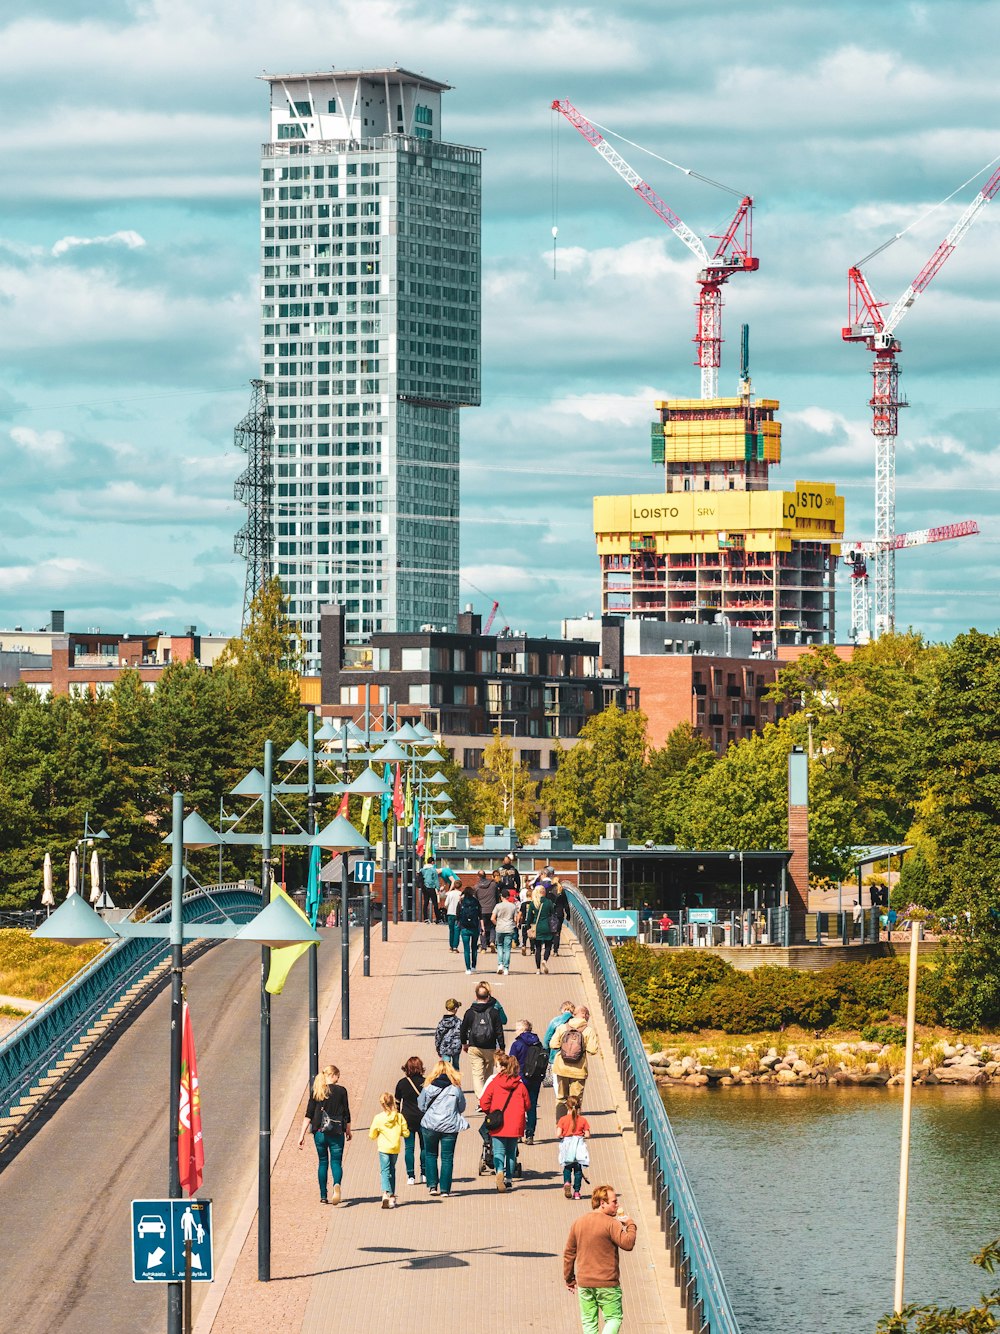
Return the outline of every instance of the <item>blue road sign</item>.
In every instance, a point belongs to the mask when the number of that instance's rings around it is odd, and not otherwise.
[[[375,878],[376,864],[374,860],[363,860],[355,862],[354,867],[354,878],[356,882],[364,884],[374,884]]]
[[[612,937],[636,937],[638,933],[638,912],[631,910],[612,911],[602,910],[594,912],[604,936]]]
[[[185,1242],[191,1240],[192,1282],[212,1282],[214,1277],[211,1201],[199,1199],[179,1200],[132,1200],[131,1211],[133,1282],[183,1282],[185,1275]]]

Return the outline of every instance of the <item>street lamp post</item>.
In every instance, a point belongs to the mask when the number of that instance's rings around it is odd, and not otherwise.
[[[172,844],[170,879],[170,920],[166,923],[124,921],[113,924],[107,923],[78,895],[71,895],[33,934],[37,938],[77,944],[87,941],[140,937],[169,941],[171,968],[171,986],[168,1112],[168,1198],[181,1198],[178,1140],[183,997],[183,943],[201,939],[238,939],[269,946],[320,942],[319,936],[282,899],[267,905],[244,927],[228,919],[218,924],[183,924],[184,848],[204,848],[216,845],[221,837],[195,812],[184,819],[182,794],[175,793],[172,802],[171,832],[166,841]],[[181,1283],[167,1284],[167,1334],[181,1334],[183,1313]],[[259,1231],[265,1235],[265,1248],[269,1257],[269,1213],[261,1214]],[[256,841],[256,836],[229,835],[225,841]]]

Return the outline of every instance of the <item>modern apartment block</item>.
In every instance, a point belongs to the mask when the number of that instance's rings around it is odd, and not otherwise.
[[[573,745],[587,719],[612,705],[625,709],[637,707],[638,700],[620,674],[616,675],[602,664],[604,628],[592,622],[584,629],[588,637],[557,638],[483,633],[481,616],[468,610],[458,615],[455,631],[426,630],[414,633],[377,633],[363,646],[346,644],[342,609],[331,605],[323,611],[322,713],[326,718],[360,720],[365,712],[424,722],[441,740],[469,773],[481,766],[484,749],[496,729],[510,739],[516,756],[537,777],[555,767],[560,749]]]
[[[606,613],[696,623],[722,618],[730,627],[751,630],[753,654],[775,655],[781,647],[835,642],[834,578],[844,525],[844,501],[829,483],[796,481],[794,490],[769,490],[769,469],[781,459],[781,426],[777,419],[778,401],[753,397],[747,380],[739,397],[656,402],[658,417],[652,427],[652,461],[665,465],[663,493],[594,498],[594,524],[602,576],[602,610]]]
[[[453,625],[458,610],[459,409],[480,401],[480,151],[442,139],[442,95],[449,86],[397,68],[262,75],[270,87],[270,126],[261,161],[261,367],[273,418],[272,571],[278,575],[304,642],[306,672],[320,671],[320,606],[339,603],[348,642],[367,641],[372,634]]]

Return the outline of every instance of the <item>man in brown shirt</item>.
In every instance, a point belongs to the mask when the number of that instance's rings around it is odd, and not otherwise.
[[[604,1316],[604,1334],[619,1334],[623,1319],[619,1261],[619,1250],[632,1251],[636,1242],[636,1225],[620,1207],[616,1191],[611,1185],[599,1185],[592,1191],[590,1216],[580,1216],[571,1227],[564,1253],[564,1279],[569,1292],[578,1292],[583,1334],[599,1334],[599,1314]]]

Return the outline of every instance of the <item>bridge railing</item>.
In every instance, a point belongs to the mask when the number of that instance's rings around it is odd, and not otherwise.
[[[573,929],[587,956],[599,992],[619,1074],[625,1090],[633,1125],[687,1314],[688,1327],[698,1334],[739,1334],[739,1329],[716,1257],[713,1252],[678,1147],[609,946],[589,902],[576,890],[568,889]]]
[[[170,942],[149,937],[115,940],[0,1042],[0,1117],[7,1117],[10,1111],[95,1022],[135,982],[169,955]],[[261,907],[260,891],[247,882],[212,888],[210,895],[201,889],[190,891],[183,896],[183,919],[186,923],[222,921],[224,915],[234,920],[249,920]],[[151,912],[147,920],[155,923],[169,916],[169,905]]]

